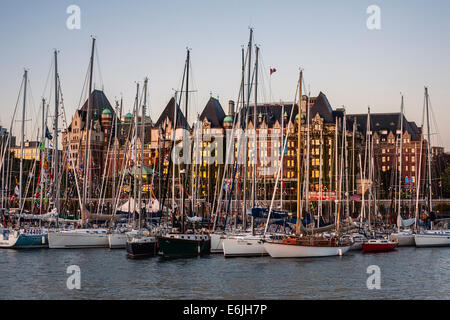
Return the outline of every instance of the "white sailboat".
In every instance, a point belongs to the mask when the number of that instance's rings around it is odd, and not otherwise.
[[[282,239],[264,240],[264,248],[272,258],[298,258],[313,257],[338,256],[345,254],[350,248],[352,243],[338,237],[331,237],[302,235],[302,226],[300,210],[301,206],[301,193],[300,189],[301,185],[300,174],[300,160],[301,138],[301,105],[302,89],[303,73],[301,70],[298,84],[299,106],[298,134],[297,183],[297,211],[296,236],[280,237]],[[340,217],[338,209],[336,220],[338,229]],[[270,217],[270,211],[267,219],[266,228],[267,229]],[[276,178],[278,182],[279,171]],[[345,126],[343,130],[345,135]]]
[[[49,233],[49,248],[85,248],[108,247],[108,238],[106,229],[78,229],[74,230],[57,230]],[[88,100],[86,114],[86,133],[87,149],[84,156],[84,163],[86,167],[84,171],[83,188],[83,194],[82,199],[80,202],[80,209],[82,217],[82,224],[84,224],[89,214],[86,206],[87,198],[89,167],[89,157],[91,141],[90,133],[91,129],[91,108],[92,103],[91,99],[92,87],[92,77],[94,65],[94,60],[95,38],[93,38],[90,61],[89,76],[89,83]]]
[[[400,154],[398,160],[398,169],[399,167],[398,180],[399,185],[398,187],[397,224],[397,232],[390,234],[389,240],[393,240],[398,242],[398,246],[415,246],[415,237],[412,230],[408,230],[402,231],[400,229],[402,225],[401,208],[401,201],[402,181],[403,143],[403,123],[404,105],[403,94],[401,100],[400,126],[399,140],[400,142]]]

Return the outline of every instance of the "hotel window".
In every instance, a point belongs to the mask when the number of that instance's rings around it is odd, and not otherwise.
[[[405,158],[405,161],[409,161],[409,157],[407,155]]]
[[[405,169],[407,172],[409,170],[409,166],[406,166]]]
[[[382,149],[382,154],[385,154],[386,152],[386,150],[384,149]]]
[[[382,161],[383,163],[386,162],[386,158],[384,157],[382,157]]]
[[[415,163],[415,156],[412,156],[411,158],[411,162],[414,163]]]
[[[411,166],[412,173],[413,172],[415,172],[415,166]]]
[[[386,171],[386,167],[384,166],[382,166],[382,171],[385,172]]]

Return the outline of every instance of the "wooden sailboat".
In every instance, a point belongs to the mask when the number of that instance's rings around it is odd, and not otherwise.
[[[327,238],[322,236],[309,236],[302,234],[300,209],[301,203],[300,157],[301,143],[301,120],[299,116],[298,126],[297,177],[297,213],[296,232],[295,236],[285,236],[280,239],[268,240],[264,241],[264,247],[271,257],[276,258],[312,257],[336,256],[345,254],[350,249],[351,243],[335,236]],[[300,72],[298,88],[299,104],[299,115],[301,114],[301,103],[302,91],[303,71]],[[339,220],[340,218],[338,210],[337,215],[337,232],[339,235]]]

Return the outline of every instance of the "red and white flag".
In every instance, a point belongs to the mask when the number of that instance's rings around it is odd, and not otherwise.
[[[278,71],[274,68],[270,68],[270,74],[271,76],[274,72]]]

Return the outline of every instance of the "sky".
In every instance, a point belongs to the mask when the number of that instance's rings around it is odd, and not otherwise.
[[[26,117],[27,138],[35,139],[40,118],[39,111],[41,98],[51,99],[51,81],[47,82],[54,48],[59,49],[58,64],[66,113],[68,122],[79,105],[90,57],[91,35],[96,37],[96,60],[94,72],[95,89],[103,89],[111,103],[123,96],[125,112],[132,111],[137,82],[142,84],[145,77],[149,77],[149,113],[154,122],[181,83],[187,47],[191,48],[192,88],[189,117],[190,122],[200,113],[211,95],[219,99],[226,112],[229,100],[237,100],[241,75],[241,48],[248,43],[249,26],[254,28],[255,43],[260,46],[260,71],[259,102],[293,101],[300,67],[303,69],[306,86],[313,96],[321,91],[326,94],[333,108],[345,106],[348,113],[366,113],[369,105],[372,112],[399,112],[402,92],[405,100],[405,114],[408,120],[422,125],[424,86],[428,86],[435,123],[433,130],[434,143],[450,149],[449,103],[450,99],[450,2],[446,0],[421,1],[415,0],[320,0],[314,1],[220,0],[69,0],[0,0],[0,125],[9,128],[17,99],[24,69],[29,70],[30,87]],[[381,30],[368,30],[366,22],[370,15],[366,11],[371,4],[380,7]],[[66,11],[70,5],[78,5],[81,11],[81,29],[67,29],[66,22],[70,15]],[[270,67],[278,69],[273,75],[269,76]],[[13,132],[19,128],[20,123],[15,122]]]

